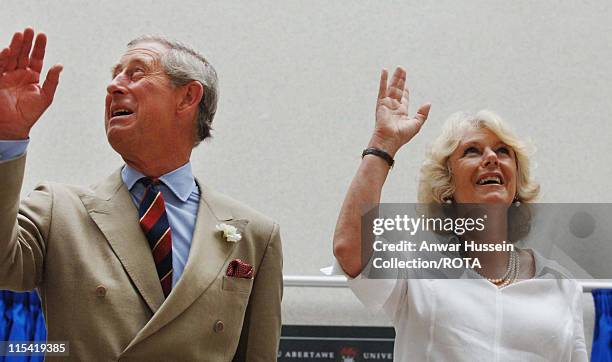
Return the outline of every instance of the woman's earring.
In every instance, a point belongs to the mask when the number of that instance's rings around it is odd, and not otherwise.
[[[453,201],[451,197],[447,198],[443,201],[447,204],[452,204]]]
[[[513,201],[513,205],[516,207],[519,207],[521,204],[520,199],[519,201],[518,197],[515,197]]]

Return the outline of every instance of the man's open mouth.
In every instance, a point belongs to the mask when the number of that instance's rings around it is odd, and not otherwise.
[[[122,109],[117,109],[112,111],[111,116],[113,117],[120,116],[124,116],[133,114],[134,113],[130,110],[121,108]]]

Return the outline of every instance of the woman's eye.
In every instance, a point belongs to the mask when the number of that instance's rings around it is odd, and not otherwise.
[[[508,147],[503,146],[499,148],[498,147],[497,152],[509,155],[510,153],[510,151]]]
[[[470,154],[478,154],[478,149],[474,147],[469,147],[464,150],[464,156]]]

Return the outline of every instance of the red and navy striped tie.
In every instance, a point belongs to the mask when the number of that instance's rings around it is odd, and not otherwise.
[[[147,178],[142,178],[140,181],[147,187],[139,208],[140,224],[145,234],[151,248],[153,257],[164,295],[166,298],[170,294],[172,287],[172,235],[166,212],[165,203],[162,194],[157,187],[159,180]]]

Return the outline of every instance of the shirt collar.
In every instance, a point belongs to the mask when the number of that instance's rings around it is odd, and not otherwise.
[[[174,170],[159,177],[160,181],[171,190],[173,194],[183,202],[187,201],[192,192],[197,191],[197,188],[194,177],[192,173],[191,163],[187,162],[186,164]],[[147,176],[125,164],[121,172],[121,176],[124,183],[130,191],[140,179]]]

